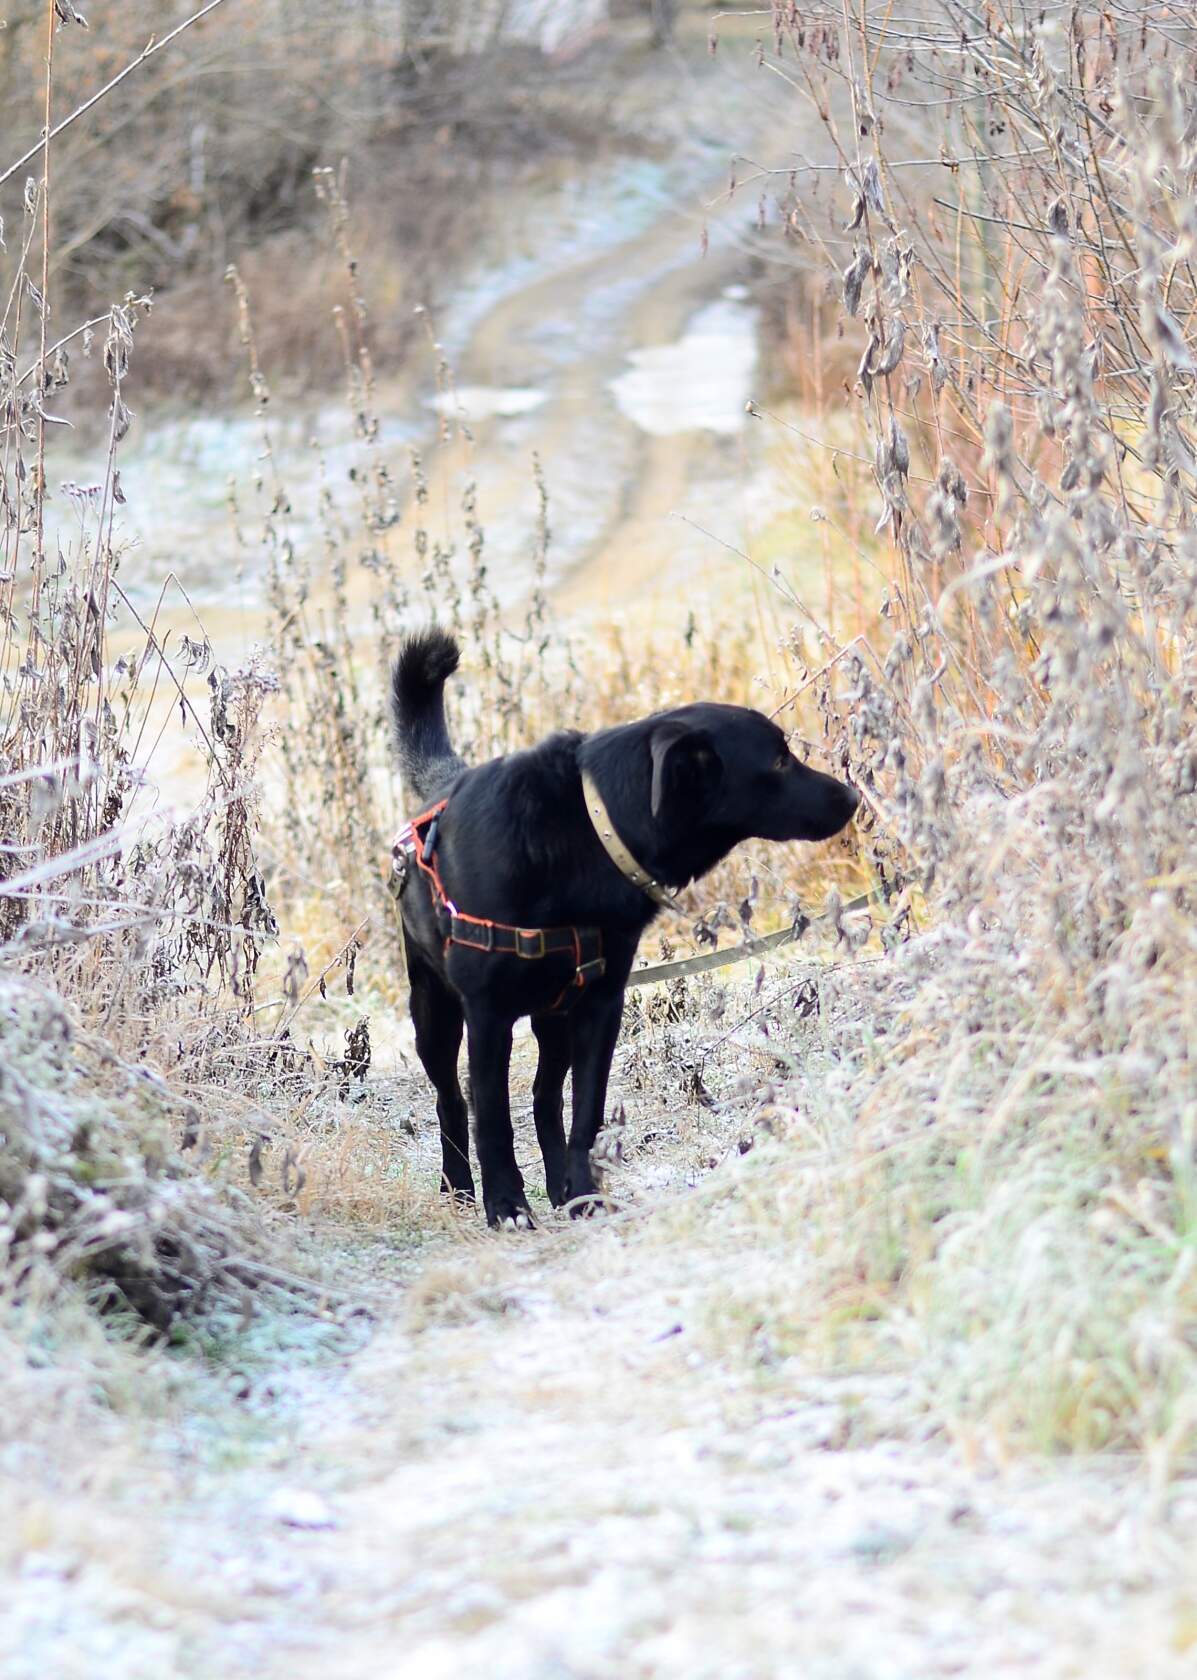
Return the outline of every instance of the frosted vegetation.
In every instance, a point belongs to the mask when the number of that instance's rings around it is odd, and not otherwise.
[[[182,263],[150,311],[139,269],[76,317],[66,242],[97,177],[86,114],[5,178],[0,336],[0,1388],[0,1642],[7,1674],[178,1673],[663,1676],[1188,1673],[1197,1634],[1185,1573],[1197,1415],[1193,800],[1197,787],[1195,320],[1197,81],[1189,20],[1138,0],[1092,13],[927,2],[898,17],[871,1],[856,9],[778,5],[737,20],[679,6],[670,51],[647,58],[648,9],[585,18],[595,63],[658,173],[609,171],[620,237],[573,226],[549,274],[462,254],[452,359],[429,314],[393,338],[371,284],[372,228],[325,150],[294,176],[328,297],[274,336],[262,325],[287,304],[253,266],[253,217],[219,296],[251,393],[236,413],[133,415],[139,354],[199,282]],[[850,841],[793,858],[745,847],[649,943],[670,955],[814,916],[804,941],[769,962],[639,992],[629,1006],[603,1163],[619,1212],[589,1226],[494,1239],[436,1197],[431,1106],[402,1027],[402,964],[381,863],[403,799],[388,765],[381,676],[398,631],[434,609],[463,634],[470,672],[453,703],[468,756],[504,751],[565,722],[589,727],[700,693],[776,709],[813,759],[852,776],[865,798]],[[60,2],[0,38],[34,143],[125,63],[122,34]],[[227,425],[241,467],[198,472],[203,542],[143,558],[121,460],[174,459],[163,425]],[[160,98],[167,66],[204,89],[274,15],[227,0],[129,78]],[[289,343],[332,344],[348,399],[276,412]],[[491,37],[430,54],[428,74],[498,81],[525,62]],[[685,137],[734,111],[733,174]],[[688,162],[674,201],[625,196],[633,175],[660,195],[671,146]],[[357,15],[336,48],[377,71],[381,47]],[[161,165],[207,202],[173,126]],[[562,182],[510,189],[558,206]]]

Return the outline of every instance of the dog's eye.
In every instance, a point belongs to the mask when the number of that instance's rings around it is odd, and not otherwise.
[[[774,771],[779,772],[786,772],[791,766],[793,761],[788,751],[781,751],[773,766]]]

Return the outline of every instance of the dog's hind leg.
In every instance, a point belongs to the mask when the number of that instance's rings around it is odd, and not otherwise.
[[[573,1046],[573,1112],[567,1152],[565,1200],[574,1203],[570,1212],[575,1216],[593,1211],[597,1191],[590,1163],[590,1154],[604,1119],[607,1085],[622,1018],[623,991],[613,995],[597,996],[576,1006],[572,1024]]]
[[[492,1227],[510,1223],[528,1227],[533,1223],[525,1195],[522,1176],[516,1163],[510,1109],[509,1078],[512,1043],[512,1020],[496,1012],[494,1002],[485,997],[466,1005],[469,1073],[475,1113],[475,1137],[481,1175],[483,1200],[487,1221]]]
[[[458,1059],[464,1027],[463,1011],[457,996],[424,964],[414,959],[409,945],[410,1005],[419,1057],[437,1092],[437,1109],[442,1149],[442,1190],[472,1202],[476,1192],[470,1168],[468,1113],[458,1077]]]
[[[564,1080],[570,1065],[571,1041],[568,1017],[558,1015],[543,1015],[533,1018],[532,1027],[538,1044],[539,1058],[533,1089],[533,1105],[536,1130],[545,1168],[546,1190],[553,1207],[560,1206],[565,1198],[566,1150],[562,1100]]]

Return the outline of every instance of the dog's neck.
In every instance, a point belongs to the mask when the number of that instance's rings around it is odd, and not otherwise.
[[[579,793],[584,798],[580,777],[583,769],[592,777],[621,842],[643,872],[655,882],[676,890],[708,873],[744,836],[711,823],[693,819],[692,814],[675,823],[653,817],[651,809],[651,770],[647,749],[638,751],[645,725],[631,724],[583,738],[578,745]],[[628,753],[629,736],[637,750]]]

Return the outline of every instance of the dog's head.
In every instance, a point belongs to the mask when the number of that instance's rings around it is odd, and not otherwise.
[[[860,796],[852,787],[805,765],[790,752],[784,733],[771,721],[752,709],[714,704],[696,704],[660,716],[648,736],[652,766],[651,807],[654,823],[675,832],[685,824],[774,841],[819,841],[840,832],[855,812]]]

